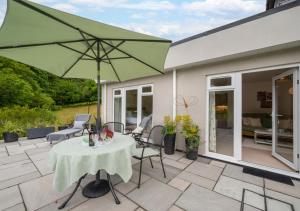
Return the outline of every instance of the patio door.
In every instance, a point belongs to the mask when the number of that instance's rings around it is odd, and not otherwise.
[[[272,110],[273,108],[272,115],[273,126],[272,131],[272,155],[282,162],[287,165],[294,170],[298,169],[297,159],[298,151],[298,136],[297,132],[298,118],[297,110],[298,104],[298,89],[297,85],[298,81],[298,70],[292,69],[277,76],[273,78],[272,83],[273,93]]]

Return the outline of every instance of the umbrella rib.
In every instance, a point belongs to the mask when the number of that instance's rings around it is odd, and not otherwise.
[[[110,49],[107,53],[107,55],[111,53],[113,51],[124,43],[126,42],[124,40],[118,44],[117,45],[112,47],[112,49]],[[99,58],[102,59],[106,56],[105,55],[101,57]]]
[[[82,55],[84,53],[82,52],[77,50],[65,45],[58,43],[59,46],[63,47],[78,53]],[[96,60],[96,58],[91,56],[87,54],[84,56],[86,56],[94,60]]]
[[[36,47],[48,45],[65,44],[78,42],[82,42],[86,40],[80,39],[78,40],[62,41],[52,42],[42,43],[28,44],[18,45],[4,46],[0,46],[0,50],[10,49],[15,48],[19,48],[32,47]],[[90,41],[94,41],[96,39],[89,39]]]
[[[115,58],[110,58],[110,60],[114,60],[123,59],[130,59],[132,57],[117,57]],[[109,60],[107,59],[102,59],[105,60]]]
[[[87,41],[87,39],[84,35],[82,31],[79,30],[80,33],[83,38],[86,42],[89,47],[90,45],[89,41]],[[97,55],[92,47],[91,49],[95,57],[97,57]]]
[[[72,64],[64,73],[61,77],[64,77],[76,64],[80,61],[82,57],[86,55],[86,53],[90,50],[91,46],[92,48],[93,46],[96,42],[96,41],[89,47],[88,47],[86,51]]]
[[[106,51],[101,42],[99,42],[101,46],[101,47],[103,50],[105,55],[108,60],[108,61],[112,68],[119,82],[121,82],[120,78],[115,68],[110,60],[109,56],[108,56]]]
[[[151,65],[147,63],[132,55],[124,51],[117,47],[114,49],[116,49],[124,54],[125,54],[130,57],[143,64],[149,67],[162,74],[164,74],[164,73]],[[109,43],[102,40],[102,42],[103,42],[108,45],[112,47],[114,46],[110,44]]]

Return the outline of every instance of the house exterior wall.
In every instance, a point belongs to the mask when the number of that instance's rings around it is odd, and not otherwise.
[[[207,89],[207,84],[206,79],[208,75],[245,71],[291,64],[300,64],[300,47],[294,48],[246,57],[229,61],[216,63],[208,65],[204,65],[191,68],[177,70],[177,91],[176,95],[178,100],[176,107],[176,113],[180,115],[187,113],[191,115],[194,121],[199,125],[200,129],[201,141],[202,143],[199,148],[199,154],[205,155],[206,129],[206,125],[207,101],[206,97]],[[121,83],[107,84],[106,93],[106,113],[107,121],[113,121],[113,89],[148,84],[154,84],[153,101],[153,124],[162,124],[164,115],[168,115],[172,116],[173,98],[172,100],[173,90],[173,81],[172,72],[168,71],[165,75],[161,75],[153,77],[139,79]],[[197,103],[190,106],[187,111],[180,102],[183,95],[186,99],[193,98],[197,99]],[[180,150],[185,150],[185,144],[184,140],[180,134],[177,134],[176,147]]]

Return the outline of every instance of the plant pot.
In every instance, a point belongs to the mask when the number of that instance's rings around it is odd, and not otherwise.
[[[197,160],[198,156],[198,146],[193,148],[190,147],[190,141],[186,140],[185,139],[186,145],[186,158],[190,160]]]
[[[6,143],[10,142],[14,142],[18,141],[18,140],[19,137],[17,133],[13,132],[4,132],[3,134],[4,142]]]
[[[165,154],[171,155],[174,154],[175,146],[176,137],[176,133],[174,134],[166,134],[165,138],[164,139],[164,150]]]
[[[55,131],[55,128],[53,127],[45,127],[43,128],[33,128],[27,129],[27,138],[30,139],[42,138],[47,136],[49,134]]]
[[[70,127],[67,125],[63,125],[65,126],[58,126],[58,129],[59,131],[64,130]]]

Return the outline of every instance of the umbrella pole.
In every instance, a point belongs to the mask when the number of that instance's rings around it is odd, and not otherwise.
[[[101,127],[100,110],[101,102],[101,92],[100,75],[100,62],[98,62],[97,79],[97,114],[96,123],[97,131],[98,135],[100,135]]]

